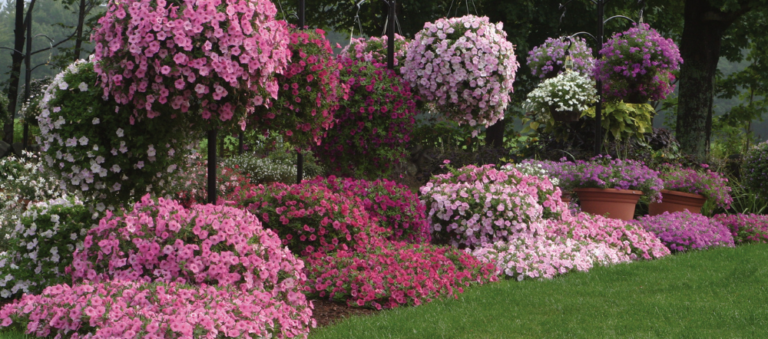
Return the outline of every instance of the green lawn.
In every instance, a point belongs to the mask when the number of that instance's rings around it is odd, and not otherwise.
[[[310,339],[337,338],[546,338],[554,337],[609,338],[768,338],[768,245],[761,244],[676,255],[660,260],[596,268],[587,273],[574,273],[549,281],[505,281],[468,289],[458,300],[441,300],[418,307],[407,307],[382,312],[372,316],[351,318],[330,327],[313,330]],[[1,339],[26,339],[24,335],[0,334]]]
[[[768,245],[761,244],[671,256],[662,260],[596,268],[587,273],[570,274],[551,281],[506,281],[469,289],[457,300],[443,300],[417,307],[402,308],[367,317],[353,317],[330,327],[315,330],[310,338],[546,338],[554,337],[609,338],[768,338]]]

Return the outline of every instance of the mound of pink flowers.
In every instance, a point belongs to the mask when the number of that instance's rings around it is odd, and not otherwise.
[[[3,308],[0,312],[3,327],[25,323],[26,333],[40,337],[56,335],[58,339],[63,335],[72,339],[89,338],[223,338],[306,337],[305,323],[310,319],[308,315],[296,317],[285,310],[283,305],[275,304],[268,293],[248,293],[232,287],[196,286],[174,283],[144,283],[120,280],[99,283],[90,281],[72,286],[60,285],[49,287],[40,295],[26,295]]]
[[[768,243],[768,215],[754,214],[737,214],[731,215],[720,214],[713,216],[713,219],[721,223],[730,230],[736,244],[748,243],[755,242]]]
[[[413,41],[407,46],[406,59],[401,71],[404,79],[417,89],[419,94],[424,100],[436,103],[439,111],[460,124],[489,126],[502,119],[509,103],[515,77],[519,65],[514,54],[514,46],[508,41],[502,23],[491,24],[488,18],[469,15],[458,18],[442,18],[433,23],[426,23],[423,29],[417,33]],[[479,128],[473,131],[473,136],[479,132]]]
[[[334,300],[345,300],[349,306],[363,306],[377,308],[393,308],[403,305],[419,305],[442,296],[455,296],[463,291],[463,287],[497,280],[493,265],[482,263],[469,254],[450,247],[443,247],[426,244],[414,244],[373,238],[366,242],[360,242],[353,248],[338,251],[331,255],[314,254],[306,258],[308,270],[308,282],[305,291],[323,298]]]
[[[735,247],[734,239],[730,231],[720,221],[698,214],[693,214],[686,210],[684,212],[665,213],[653,216],[644,216],[635,221],[636,224],[655,234],[669,249],[675,252],[683,252],[691,250],[702,250],[718,246]]]
[[[339,55],[342,57],[365,62],[387,64],[387,59],[388,37],[385,35],[381,37],[372,36],[365,38],[352,38],[349,44],[343,48]],[[399,71],[404,63],[406,55],[406,48],[409,40],[399,34],[395,34],[395,56],[394,60],[395,70]]]
[[[110,338],[118,333],[127,338],[140,336],[161,338],[218,337],[285,337],[306,336],[313,323],[311,308],[301,290],[306,281],[303,262],[295,258],[272,231],[264,230],[256,217],[243,210],[223,206],[194,205],[188,210],[175,201],[162,199],[152,200],[147,194],[131,210],[117,216],[109,212],[86,236],[82,249],[75,252],[73,262],[66,270],[73,278],[74,286],[58,285],[47,288],[40,297],[28,295],[0,311],[1,324],[8,327],[15,321],[26,327],[27,333],[43,336],[68,333],[74,328],[83,337]]]
[[[560,200],[561,191],[554,187],[549,178],[524,175],[515,168],[497,169],[491,164],[480,167],[470,165],[446,174],[435,176],[420,190],[428,210],[428,216],[431,220],[433,236],[439,241],[449,243],[454,246],[479,247],[509,239],[516,233],[529,232],[541,232],[541,219],[546,218],[559,218],[563,213],[567,213],[567,205]]]
[[[333,175],[326,178],[318,177],[308,182],[310,183],[323,186],[337,193],[345,193],[361,197],[363,206],[370,216],[377,219],[380,226],[389,234],[387,238],[391,240],[400,240],[412,243],[422,243],[431,241],[430,227],[426,217],[426,207],[410,189],[406,186],[387,179],[378,179],[374,181],[348,178],[338,178]]]
[[[92,37],[95,47],[95,70],[100,76],[105,95],[111,95],[121,105],[132,104],[137,115],[151,118],[163,114],[199,112],[205,120],[215,118],[219,121],[231,121],[245,123],[246,109],[267,104],[271,98],[277,98],[278,84],[272,74],[284,71],[290,56],[287,46],[289,40],[285,23],[274,19],[277,7],[269,0],[235,0],[231,1],[211,0],[113,0],[108,3],[106,14],[100,19]]]
[[[670,254],[669,250],[654,235],[635,225],[627,224],[623,221],[580,213],[574,216],[566,215],[562,220],[552,219],[544,221],[541,226],[542,233],[525,232],[515,234],[509,241],[502,241],[476,249],[472,252],[479,260],[496,264],[498,273],[520,280],[528,278],[538,278],[551,279],[557,275],[564,274],[571,271],[587,271],[596,265],[604,266],[644,259],[656,259]]]

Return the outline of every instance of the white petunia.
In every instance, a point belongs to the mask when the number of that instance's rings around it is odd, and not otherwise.
[[[124,130],[122,128],[118,128],[116,132],[117,136],[119,137],[123,137],[124,135]]]
[[[100,123],[100,119],[99,118],[95,118],[92,120],[92,124],[94,125],[98,125]]]
[[[84,92],[88,90],[88,85],[86,83],[82,82],[81,82],[78,87],[82,93],[83,92]]]

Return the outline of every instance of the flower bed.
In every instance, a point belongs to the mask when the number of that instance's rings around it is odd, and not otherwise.
[[[757,214],[738,214],[732,215],[718,214],[713,217],[713,219],[721,223],[730,230],[731,234],[733,237],[735,244],[751,243],[753,242],[768,243],[768,216]]]
[[[331,176],[327,178],[318,177],[308,183],[320,185],[329,189],[338,194],[348,194],[362,198],[363,206],[370,216],[377,219],[379,225],[389,233],[388,239],[406,241],[412,243],[420,243],[429,242],[431,238],[429,223],[426,218],[426,207],[409,188],[386,179],[380,179],[375,181],[357,180],[349,178],[339,178]]]
[[[673,252],[683,252],[691,250],[701,250],[717,246],[721,246],[734,247],[734,239],[730,232],[723,224],[716,220],[697,214],[692,214],[688,211],[671,213],[665,212],[662,214],[654,216],[644,216],[633,222],[653,233]]]
[[[481,263],[470,255],[449,247],[440,247],[424,244],[420,245],[372,238],[371,242],[353,249],[340,250],[331,255],[314,254],[306,258],[307,262],[309,282],[304,290],[319,297],[345,301],[350,305],[379,308],[393,308],[403,305],[418,305],[443,296],[455,296],[463,291],[463,287],[496,280],[493,266]]]

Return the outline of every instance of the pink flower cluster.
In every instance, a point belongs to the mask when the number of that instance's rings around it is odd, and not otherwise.
[[[496,264],[498,273],[520,280],[527,278],[538,278],[551,279],[557,275],[575,270],[585,272],[597,265],[609,265],[637,260],[659,258],[670,254],[669,250],[652,234],[639,227],[626,224],[622,221],[580,213],[573,217],[567,216],[561,220],[547,219],[542,226],[543,232],[538,234],[528,233],[517,233],[507,241],[501,241],[477,249],[472,252],[479,260]]]
[[[292,317],[281,303],[276,303],[268,293],[250,293],[238,290],[232,287],[192,286],[176,283],[155,283],[149,284],[122,280],[103,282],[88,281],[71,286],[64,284],[46,288],[41,295],[27,295],[0,309],[1,326],[6,327],[18,322],[25,325],[26,333],[40,337],[52,336],[76,339],[141,338],[261,338],[273,336],[281,338],[306,337],[307,331],[305,322],[309,321],[309,308],[305,309],[301,317]]]
[[[425,244],[420,245],[372,238],[369,244],[360,244],[354,249],[340,250],[331,255],[314,254],[306,258],[309,283],[305,286],[305,291],[323,298],[347,300],[348,305],[380,308],[393,308],[403,305],[419,305],[442,296],[453,296],[458,298],[457,294],[463,292],[463,287],[473,284],[481,284],[496,280],[493,265],[481,263],[473,257],[456,249]]]
[[[277,75],[280,91],[274,105],[269,108],[257,108],[258,113],[251,116],[261,130],[279,132],[284,139],[298,148],[308,147],[310,144],[319,145],[326,132],[334,124],[334,115],[339,106],[339,101],[348,98],[348,88],[339,78],[339,71],[341,67],[335,58],[329,42],[325,36],[325,32],[319,29],[313,31],[299,30],[293,28],[290,37],[289,51],[293,54],[284,75]]]
[[[674,90],[674,72],[678,71],[683,61],[678,48],[672,39],[666,39],[644,22],[622,33],[617,33],[604,43],[600,52],[601,58],[596,61],[594,72],[596,79],[601,80],[605,97],[609,100],[622,100],[633,103],[641,103],[651,100],[658,100],[663,99]]]
[[[380,226],[390,233],[388,240],[400,240],[412,243],[422,243],[431,241],[430,227],[426,217],[426,207],[408,187],[386,179],[378,179],[374,181],[360,180],[349,178],[339,178],[331,176],[326,178],[318,177],[308,182],[309,183],[323,186],[338,194],[349,194],[353,196],[361,197],[363,206],[372,218],[376,218]]]
[[[755,242],[768,243],[768,215],[752,214],[735,214],[733,215],[720,214],[713,216],[713,219],[721,223],[730,230],[736,244],[748,243]]]
[[[336,116],[337,120],[334,127],[329,130],[322,144],[313,148],[315,154],[332,173],[361,178],[378,178],[387,176],[393,167],[406,155],[406,145],[410,140],[415,124],[416,102],[419,98],[412,94],[412,88],[393,71],[387,70],[385,64],[363,62],[341,57],[340,61],[343,66],[340,77],[350,88],[349,98],[342,105]]]
[[[442,18],[433,23],[426,23],[423,29],[417,33],[414,40],[408,45],[406,60],[401,71],[405,80],[417,88],[423,99],[437,104],[438,110],[460,124],[489,126],[502,119],[509,103],[515,77],[519,65],[514,54],[514,46],[508,41],[501,23],[491,24],[488,18],[468,15],[460,18]],[[479,127],[473,132],[473,136],[479,132]]]
[[[387,59],[388,37],[385,35],[381,37],[352,38],[349,44],[343,48],[340,54],[342,57],[365,62],[387,64]],[[394,62],[396,72],[403,66],[406,55],[406,48],[409,40],[399,34],[395,34],[395,54]]]
[[[235,191],[228,199],[262,219],[264,226],[276,232],[282,240],[281,244],[288,247],[292,252],[304,256],[317,252],[325,253],[354,246],[356,242],[381,235],[384,231],[369,215],[363,207],[359,197],[344,193],[336,193],[325,187],[304,181],[302,184],[290,185],[275,183],[268,185],[250,185]]]
[[[206,121],[214,116],[220,121],[240,121],[257,106],[269,104],[270,97],[277,98],[278,85],[272,74],[283,72],[290,56],[287,30],[284,22],[274,20],[276,9],[273,3],[267,0],[138,0],[113,0],[108,3],[106,14],[98,21],[99,25],[94,31],[91,39],[95,44],[95,70],[100,76],[105,95],[111,95],[121,105],[133,104],[135,114],[152,118],[164,114],[199,112]]]
[[[541,233],[543,218],[559,218],[563,213],[567,213],[567,205],[560,200],[561,193],[547,177],[530,176],[524,175],[512,166],[502,170],[495,169],[493,165],[487,165],[480,167],[470,165],[446,174],[434,176],[420,191],[429,211],[428,216],[432,221],[432,230],[436,239],[457,246],[478,247],[509,239],[516,233]]]
[[[734,239],[730,230],[717,220],[698,214],[692,214],[686,210],[685,211],[672,213],[664,212],[663,214],[652,216],[643,216],[633,222],[649,231],[653,233],[672,251],[677,252],[683,252],[691,250],[702,250],[718,246],[735,247]]]

